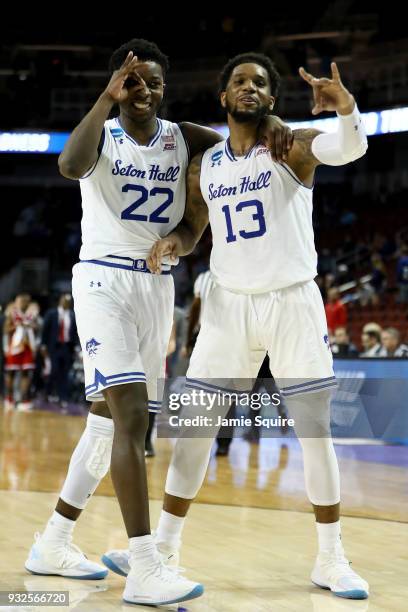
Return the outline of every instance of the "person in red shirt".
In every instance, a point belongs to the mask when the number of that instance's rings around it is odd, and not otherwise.
[[[333,334],[338,327],[345,327],[347,323],[347,311],[346,306],[342,303],[340,299],[340,295],[339,291],[337,287],[333,287],[328,290],[328,300],[325,306],[325,310],[326,314],[328,329],[330,334]]]
[[[6,310],[3,331],[3,337],[5,348],[5,388],[6,392],[5,407],[7,411],[14,409],[14,382],[16,372],[20,372],[20,403],[18,408],[23,411],[31,410],[31,403],[29,399],[29,395],[32,378],[32,373],[35,367],[35,361],[36,341],[35,334],[38,328],[39,307],[36,303],[31,301],[31,296],[26,293],[21,293],[16,296],[15,301],[9,304]]]

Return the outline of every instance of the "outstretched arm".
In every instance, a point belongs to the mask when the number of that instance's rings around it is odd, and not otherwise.
[[[156,242],[153,246],[147,259],[147,263],[151,272],[161,274],[161,265],[164,257],[169,257],[174,261],[179,256],[191,253],[200,239],[208,224],[208,208],[201,193],[200,184],[200,177],[202,154],[198,154],[193,159],[188,167],[187,176],[187,196],[185,212],[183,218],[177,227],[166,237]]]
[[[289,154],[288,164],[302,181],[306,183],[313,181],[314,171],[317,165],[322,164],[337,166],[347,164],[363,156],[367,148],[367,138],[362,120],[353,96],[345,87],[341,81],[340,74],[335,63],[331,63],[332,79],[324,78],[317,79],[303,69],[299,70],[301,76],[313,88],[314,106],[311,112],[315,115],[323,111],[336,111],[339,119],[337,132],[328,134],[312,129],[294,130],[294,145]]]

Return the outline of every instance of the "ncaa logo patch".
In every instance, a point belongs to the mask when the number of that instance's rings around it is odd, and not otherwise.
[[[214,153],[213,153],[211,157],[211,163],[212,161],[211,167],[213,167],[216,165],[221,165],[221,159],[223,155],[223,151],[218,151]]]
[[[123,144],[124,135],[124,131],[120,128],[110,128],[110,131],[114,139],[115,140],[119,142],[119,144]]]

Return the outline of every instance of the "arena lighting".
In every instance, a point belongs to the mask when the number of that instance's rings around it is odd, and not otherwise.
[[[61,152],[65,143],[69,136],[69,132],[0,132],[0,153],[41,153],[56,154]],[[408,131],[408,106],[395,109],[362,113],[363,119],[368,136],[378,135]],[[326,132],[335,131],[336,127],[336,117],[325,118],[294,122],[288,121],[292,129],[312,127]],[[228,133],[228,128],[226,124],[217,124],[211,126],[226,137]]]
[[[363,113],[362,116],[368,136],[378,135],[408,131],[408,107],[395,109]],[[336,131],[337,117],[335,116],[325,118],[302,121],[287,121],[288,125],[293,129],[306,128],[313,128],[328,132],[332,132]],[[210,126],[219,131],[225,138],[228,134],[228,128],[226,124]]]

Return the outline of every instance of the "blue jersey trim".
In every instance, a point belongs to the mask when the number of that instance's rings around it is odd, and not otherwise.
[[[329,377],[317,379],[310,380],[306,382],[297,384],[298,385],[293,385],[286,387],[285,386],[285,390],[290,391],[294,390],[299,389],[313,385],[316,385],[320,383],[326,383],[337,380],[336,379],[334,375]]]
[[[139,147],[152,147],[155,143],[159,137],[162,131],[162,123],[160,119],[156,117],[157,128],[152,138],[147,145],[143,145],[137,142],[133,137],[128,134],[122,125],[120,121],[120,117],[116,117],[116,121],[128,140],[129,140],[135,145]]]
[[[285,389],[281,389],[282,395],[285,397],[287,397],[304,393],[306,393],[323,390],[330,388],[336,388],[337,386],[337,382],[333,381],[335,382],[328,383],[318,386],[314,386],[304,387],[304,388],[293,391],[286,391]]]
[[[149,144],[147,146],[153,147],[155,145],[159,138],[162,132],[163,128],[162,123],[160,119],[157,119],[158,123],[158,129],[156,133],[153,137]]]
[[[148,268],[142,269],[135,267],[135,265],[127,265],[101,260],[91,259],[93,260],[80,260],[79,264],[80,263],[90,263],[103,266],[134,271],[143,273],[152,274]],[[167,275],[171,274],[171,270],[163,270],[160,275]],[[130,260],[134,263],[138,261],[145,261],[143,260]],[[115,255],[110,257],[116,257]],[[127,257],[122,259],[128,259]]]
[[[186,388],[198,388],[205,391],[211,392],[216,392],[216,391],[229,393],[233,393],[239,395],[243,394],[247,394],[251,392],[251,390],[240,390],[229,388],[220,387],[220,386],[207,383],[202,380],[198,379],[186,378]]]

